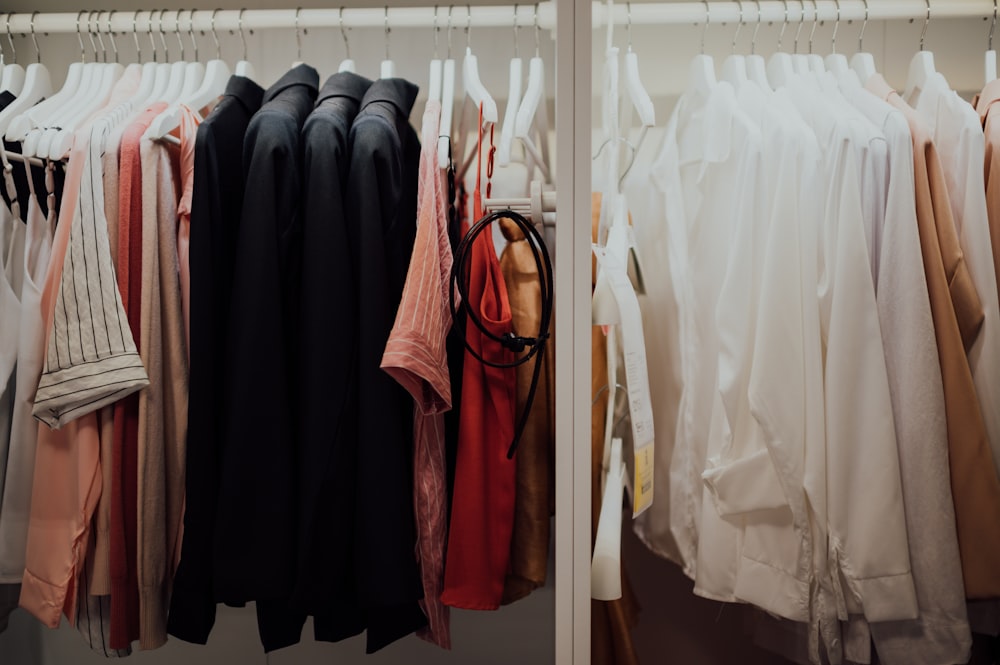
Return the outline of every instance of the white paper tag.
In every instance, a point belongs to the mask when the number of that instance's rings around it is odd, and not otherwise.
[[[626,376],[629,408],[633,437],[635,468],[633,491],[633,517],[638,516],[651,505],[653,496],[653,466],[654,436],[652,408],[649,393],[648,372],[641,315],[638,300],[626,270],[625,262],[615,252],[594,244],[593,251],[604,274],[619,311]],[[614,381],[614,377],[609,377],[609,381]]]

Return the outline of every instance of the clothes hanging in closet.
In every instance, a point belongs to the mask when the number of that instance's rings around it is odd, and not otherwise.
[[[643,304],[645,325],[666,348],[650,353],[651,386],[658,424],[675,422],[656,449],[659,484],[652,509],[636,521],[636,532],[656,552],[679,559],[700,596],[750,603],[808,626],[810,660],[870,662],[872,639],[882,662],[963,663],[971,644],[965,598],[994,598],[995,556],[997,472],[988,424],[999,411],[994,383],[996,274],[982,165],[990,172],[976,115],[936,74],[922,87],[912,109],[877,75],[861,86],[852,71],[817,74],[800,72],[772,90],[740,76],[727,60],[724,81],[696,80],[674,109],[658,159],[644,175],[634,170],[625,183],[636,219],[636,245],[649,293]]]

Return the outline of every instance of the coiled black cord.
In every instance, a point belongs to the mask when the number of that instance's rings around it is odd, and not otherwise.
[[[513,441],[508,449],[507,459],[513,458],[530,414],[543,365],[543,361],[553,308],[553,284],[551,260],[543,237],[530,221],[516,212],[505,210],[494,212],[482,218],[473,225],[455,250],[449,290],[450,307],[454,324],[462,330],[462,339],[468,353],[484,365],[502,368],[516,367],[534,359],[535,363],[529,390],[521,417],[516,425]],[[541,308],[539,329],[535,337],[522,336],[513,331],[497,336],[486,327],[469,302],[468,293],[470,274],[469,260],[473,243],[481,233],[489,230],[492,223],[505,218],[511,220],[522,230],[531,249],[538,273],[541,296]],[[514,353],[528,352],[509,363],[497,363],[487,360],[468,344],[465,334],[468,319],[488,338]],[[460,297],[460,302],[456,307],[455,296],[456,292]]]

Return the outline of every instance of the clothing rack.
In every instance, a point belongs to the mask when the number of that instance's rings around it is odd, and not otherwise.
[[[994,17],[992,0],[880,0],[816,0],[810,3],[799,0],[716,0],[711,2],[644,3],[616,3],[610,8],[603,2],[592,2],[592,28],[606,26],[610,17],[619,25],[705,24],[707,14],[709,23],[771,23],[813,21],[842,21],[920,19]],[[540,29],[554,30],[556,22],[555,3],[551,0],[537,4],[418,7],[239,10],[211,10],[181,11],[179,30],[218,31],[325,28],[447,28],[449,20],[453,29],[496,27],[509,27],[514,23],[515,11],[518,26],[527,28],[537,22]],[[3,29],[20,35],[88,32],[88,13],[14,13],[2,18]],[[135,11],[116,11],[110,16],[90,16],[92,29],[122,33],[156,31],[174,32],[178,10],[142,10]]]

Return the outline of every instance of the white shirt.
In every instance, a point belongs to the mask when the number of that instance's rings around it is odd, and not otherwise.
[[[760,164],[761,136],[753,122],[739,109],[732,86],[720,82],[704,96],[688,92],[681,98],[668,124],[664,144],[650,172],[651,184],[660,195],[661,219],[649,219],[649,232],[663,234],[659,242],[665,245],[679,319],[679,347],[682,387],[670,469],[670,528],[679,548],[685,573],[693,579],[697,563],[698,533],[702,495],[701,474],[704,468],[716,382],[718,339],[715,312],[725,272],[734,223],[747,211],[753,211],[756,190],[747,184]],[[657,511],[656,503],[648,512]]]
[[[979,334],[968,354],[969,361],[984,423],[997,469],[1000,474],[1000,310],[989,231],[984,182],[985,140],[978,114],[950,88],[941,73],[934,73],[917,93],[915,100],[908,100],[928,123],[942,163],[960,244],[973,282],[984,310],[984,320]]]
[[[864,200],[865,207],[875,204],[876,220],[874,249],[877,302],[897,440],[911,564],[920,617],[915,620],[872,624],[871,631],[881,662],[890,665],[938,665],[967,661],[972,640],[967,619],[951,489],[943,388],[916,217],[912,141],[905,116],[861,87],[843,90],[847,99],[881,129],[889,149],[886,172],[872,179],[871,185],[878,198],[873,201]]]

